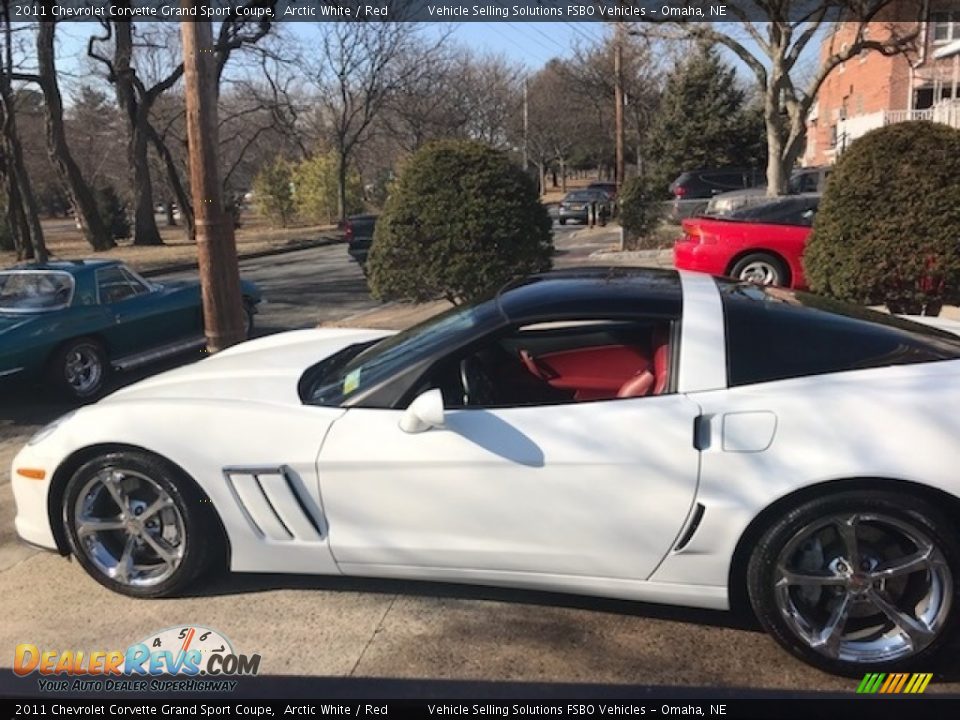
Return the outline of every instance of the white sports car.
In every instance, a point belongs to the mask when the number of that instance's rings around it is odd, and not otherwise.
[[[28,542],[74,556],[97,581],[123,594],[149,598],[177,593],[221,562],[234,571],[376,576],[515,586],[711,608],[750,607],[767,630],[790,651],[822,668],[843,674],[923,664],[947,643],[958,623],[960,576],[960,338],[944,330],[801,293],[672,271],[592,269],[549,273],[511,284],[489,301],[454,309],[400,334],[369,330],[315,329],[272,335],[134,385],[56,421],[33,438],[12,463],[18,534]]]

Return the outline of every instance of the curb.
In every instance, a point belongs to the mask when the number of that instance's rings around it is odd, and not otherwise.
[[[314,240],[299,241],[294,244],[247,253],[238,254],[238,261],[285,254],[302,250],[343,243],[342,238],[326,237],[321,237]],[[199,269],[196,261],[179,263],[155,267],[138,273],[144,277],[151,277],[164,274]]]

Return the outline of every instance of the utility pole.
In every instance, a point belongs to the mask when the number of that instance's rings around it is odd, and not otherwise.
[[[624,167],[624,126],[623,109],[624,103],[623,80],[623,70],[622,65],[624,26],[623,22],[616,22],[614,66],[615,80],[615,123],[616,145],[616,157],[615,180],[618,190],[622,187],[625,178]]]
[[[186,97],[186,120],[192,197],[195,215],[197,252],[201,284],[204,323],[208,352],[217,352],[244,340],[245,332],[237,255],[232,217],[225,212],[219,176],[218,145],[217,93],[212,27],[209,21],[181,21]],[[209,0],[184,0],[184,7],[206,7]]]
[[[522,151],[522,166],[525,174],[528,170],[528,141],[529,119],[528,84],[528,79],[524,76],[523,85],[523,128]]]

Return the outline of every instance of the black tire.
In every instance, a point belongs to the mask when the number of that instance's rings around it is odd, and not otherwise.
[[[960,620],[960,544],[953,524],[930,503],[902,492],[858,490],[841,492],[811,500],[792,509],[766,529],[750,558],[747,570],[747,589],[751,605],[762,627],[792,654],[827,672],[855,677],[871,672],[930,668],[931,659],[953,640]],[[904,558],[914,551],[904,535],[896,544],[880,543],[881,528],[911,528],[929,541],[938,570],[922,569],[881,580],[872,580],[864,574],[851,573],[844,557],[835,556],[837,544],[793,543],[812,527],[838,528],[835,518],[860,517],[855,532],[862,571],[895,561],[881,556],[885,552],[903,553]],[[905,645],[900,656],[882,655],[894,646],[885,637],[906,637],[870,599],[870,592],[874,592],[896,605],[903,602],[907,608],[936,607],[935,622],[922,622],[924,628],[936,627],[936,632],[915,651],[916,644]],[[850,597],[850,612],[839,626],[841,639],[832,650],[826,642],[820,650],[796,629],[796,617],[807,618],[820,606],[824,631],[845,597]],[[809,562],[818,557],[822,567],[786,568],[802,574],[842,576],[848,584],[834,585],[789,583],[784,585],[780,566],[800,559]],[[942,602],[924,606],[919,594],[935,578]],[[823,640],[825,633],[809,633]],[[790,604],[785,610],[783,598]]]
[[[558,218],[558,221],[560,225],[566,225],[566,218]]]
[[[753,281],[766,285],[787,286],[790,282],[789,271],[781,259],[768,253],[751,253],[739,259],[731,268],[728,275],[736,279]]]
[[[218,517],[209,502],[188,478],[172,465],[159,457],[141,451],[121,451],[107,454],[89,461],[79,468],[68,481],[64,495],[62,518],[72,552],[80,564],[97,582],[118,593],[134,597],[147,598],[177,596],[218,558],[222,559],[223,542]],[[119,484],[138,483],[124,495],[128,510],[149,505],[149,496],[136,488],[150,485],[137,476],[148,478],[169,497],[183,525],[182,542],[172,543],[161,537],[167,548],[180,555],[176,564],[164,565],[146,543],[141,543],[133,550],[132,558],[145,560],[143,567],[153,566],[162,570],[155,579],[146,578],[142,584],[120,581],[92,558],[93,548],[98,542],[101,549],[113,548],[109,555],[100,554],[101,558],[113,558],[133,535],[126,528],[96,533],[85,542],[80,537],[82,520],[77,516],[79,496],[96,499],[86,506],[92,513],[97,506],[105,513],[112,516],[119,505],[109,497],[105,485],[98,490],[90,490],[105,472],[118,472],[124,477]],[[177,520],[172,510],[165,508],[154,514],[164,536],[169,535]],[[175,518],[165,526],[164,515]]]
[[[102,344],[91,338],[78,338],[65,343],[57,349],[51,357],[48,367],[48,379],[54,391],[60,395],[79,401],[89,400],[97,397],[103,390],[110,368],[106,352]],[[87,370],[78,370],[77,360],[90,365]]]

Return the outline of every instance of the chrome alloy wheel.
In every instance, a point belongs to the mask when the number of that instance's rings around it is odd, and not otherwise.
[[[146,587],[162,583],[176,571],[182,561],[187,539],[183,517],[170,495],[146,475],[130,470],[115,467],[104,469],[88,480],[77,497],[74,508],[74,519],[79,548],[98,569],[115,581],[124,585]]]
[[[86,395],[96,389],[100,384],[103,374],[103,364],[95,347],[88,345],[77,345],[68,352],[64,360],[64,376],[66,381],[78,396]]]
[[[761,260],[755,260],[744,266],[740,271],[738,279],[762,285],[770,285],[779,283],[779,271],[771,263]]]
[[[856,663],[893,662],[914,655],[932,643],[949,618],[954,580],[944,555],[925,532],[916,525],[879,513],[847,513],[816,521],[799,530],[784,547],[776,562],[774,595],[777,608],[793,633],[813,650],[831,659]]]

